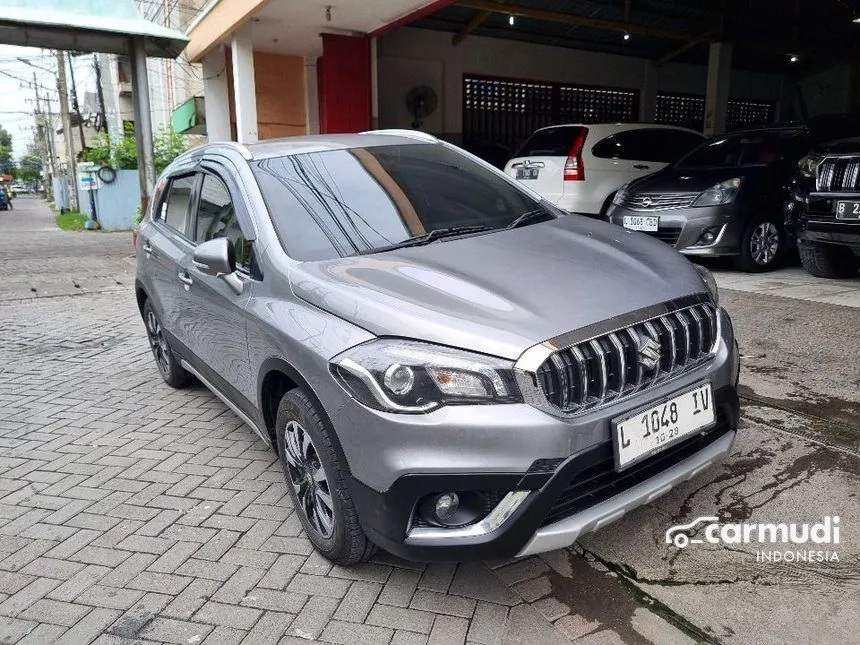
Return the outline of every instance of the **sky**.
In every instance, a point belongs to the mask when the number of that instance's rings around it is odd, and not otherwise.
[[[35,126],[33,114],[35,107],[35,94],[33,84],[33,72],[36,75],[43,112],[47,109],[46,99],[51,99],[51,110],[54,115],[59,115],[58,93],[56,87],[56,57],[54,51],[6,45],[0,45],[0,124],[12,134],[15,159],[26,153],[27,146],[32,139]],[[84,56],[75,59],[75,74],[79,97],[83,101],[84,91],[95,91],[95,73],[93,69],[91,56]],[[23,62],[18,58],[24,58],[28,63]],[[48,69],[43,71],[39,67]]]

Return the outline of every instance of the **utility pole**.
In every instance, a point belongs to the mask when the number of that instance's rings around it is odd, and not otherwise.
[[[40,150],[42,153],[43,169],[46,175],[45,188],[45,193],[48,200],[52,200],[53,184],[53,160],[51,150],[50,141],[45,130],[51,127],[50,122],[47,127],[41,111],[41,104],[36,73],[34,71],[33,75],[36,104],[36,113],[37,133],[41,143]]]
[[[108,129],[105,104],[101,76],[101,71],[98,56],[99,55],[93,52],[93,61],[95,70],[97,94],[100,113],[100,128],[106,133],[108,133]]]
[[[56,54],[57,60],[57,76],[61,115],[67,158],[68,169],[71,180],[71,188],[70,193],[72,210],[79,210],[79,195],[77,179],[76,159],[74,157],[74,151],[72,143],[71,122],[69,111],[65,66],[65,56],[63,50],[57,50]]]
[[[82,152],[86,147],[86,143],[82,117],[80,111],[74,73],[74,54],[70,54],[69,61],[69,67],[71,86],[71,100],[73,112],[77,118],[81,147]]]

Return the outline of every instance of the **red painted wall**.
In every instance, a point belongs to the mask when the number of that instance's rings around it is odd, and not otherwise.
[[[358,132],[372,128],[371,97],[371,78],[370,41],[368,37],[322,34],[323,54],[318,61],[318,83],[321,133],[335,133]]]

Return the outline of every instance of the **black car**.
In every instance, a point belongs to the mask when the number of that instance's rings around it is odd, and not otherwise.
[[[798,171],[791,183],[785,210],[786,229],[797,238],[800,256],[804,268],[814,276],[830,278],[853,277],[860,269],[860,138],[837,140],[815,147],[799,163]]]
[[[787,186],[797,168],[797,163],[819,139],[808,127],[794,125],[738,131],[713,137],[674,164],[656,173],[632,182],[619,190],[608,213],[610,221],[626,228],[645,232],[666,242],[687,256],[732,256],[738,269],[751,272],[768,271],[776,266],[787,245],[783,210]]]

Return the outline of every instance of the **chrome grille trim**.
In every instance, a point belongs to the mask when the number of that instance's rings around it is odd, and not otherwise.
[[[816,191],[821,192],[860,192],[860,156],[828,156],[823,159],[816,170]]]
[[[654,211],[669,210],[690,207],[700,193],[639,193],[637,194],[627,194],[622,197],[620,201],[620,205],[630,210],[639,211]]]
[[[720,337],[719,311],[705,295],[698,295],[643,310],[563,335],[534,347],[524,353],[516,364],[517,379],[527,402],[549,413],[564,416],[591,411],[668,381],[710,360],[716,352]],[[659,346],[657,364],[649,369],[639,359],[640,339],[651,338]],[[523,369],[526,363],[535,364],[535,358],[542,356],[544,360],[531,370]]]

